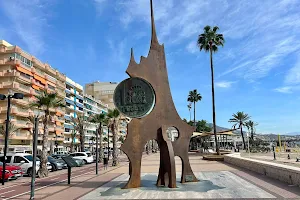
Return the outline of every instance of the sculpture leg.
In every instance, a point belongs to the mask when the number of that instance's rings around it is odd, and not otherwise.
[[[190,182],[197,182],[199,181],[194,174],[191,168],[188,156],[188,153],[184,153],[186,154],[185,156],[181,156],[179,155],[180,159],[181,157],[182,164],[182,168],[181,183]]]
[[[129,172],[130,177],[127,183],[123,188],[124,189],[131,188],[135,188],[140,187],[141,183],[141,164],[142,154],[131,154],[130,157],[128,157],[130,161],[129,166]]]
[[[167,140],[167,142],[164,138],[162,134],[166,133],[166,130],[162,129],[163,132],[159,132],[158,136],[158,140],[160,149],[160,166],[159,173],[157,181],[157,186],[166,185],[164,186],[168,185],[169,188],[176,188],[176,172],[174,156],[173,147],[171,141]]]

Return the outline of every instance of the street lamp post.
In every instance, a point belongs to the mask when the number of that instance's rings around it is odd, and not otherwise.
[[[6,162],[7,147],[8,145],[9,130],[10,114],[10,110],[11,98],[19,99],[23,99],[24,95],[21,93],[14,93],[13,95],[9,94],[7,96],[2,94],[0,94],[0,100],[5,100],[6,98],[8,99],[7,114],[5,135],[4,152],[3,166],[2,175],[2,184],[3,186],[5,182],[4,177],[5,179]]]

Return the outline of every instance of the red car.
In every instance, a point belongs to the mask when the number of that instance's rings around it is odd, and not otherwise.
[[[6,165],[6,170],[4,171],[6,171],[4,179],[6,180],[10,180],[17,179],[17,178],[22,176],[23,175],[21,167],[17,166]],[[0,179],[1,181],[2,177],[3,164],[4,163],[0,162]]]

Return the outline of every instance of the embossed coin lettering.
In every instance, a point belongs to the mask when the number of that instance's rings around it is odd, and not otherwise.
[[[149,114],[152,110],[154,106],[155,102],[155,94],[153,89],[150,83],[143,79],[139,78],[130,78],[121,82],[116,88],[114,94],[114,103],[116,107],[120,112],[129,117],[134,118],[140,118],[145,116]]]

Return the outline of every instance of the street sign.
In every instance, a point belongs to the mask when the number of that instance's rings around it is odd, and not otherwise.
[[[127,116],[131,118],[140,118],[144,117],[150,113],[154,107],[155,103],[155,93],[150,83],[145,80],[141,78],[133,77],[135,78],[129,78],[121,82],[116,88],[114,94],[114,103],[117,109],[122,113]]]
[[[71,169],[72,167],[76,167],[78,166],[75,160],[70,156],[65,156],[67,157],[62,157],[62,158],[66,163],[68,167],[68,184],[70,184],[71,174]]]
[[[78,166],[75,160],[70,156],[65,156],[67,157],[62,157],[62,158],[66,163],[68,166],[69,167],[77,167]]]

